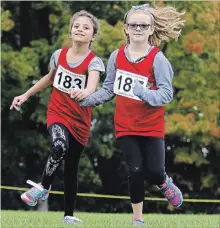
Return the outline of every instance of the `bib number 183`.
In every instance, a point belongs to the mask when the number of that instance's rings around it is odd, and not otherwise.
[[[62,82],[62,86],[67,89],[71,88],[71,85],[72,87],[73,88],[78,87],[80,90],[82,87],[82,80],[78,78],[73,79],[71,79],[73,78],[68,75],[63,75],[63,72],[59,72],[61,73],[58,73],[59,78],[58,81],[58,85],[61,85]],[[75,84],[73,87],[72,84],[72,80],[76,83],[73,84]]]
[[[54,80],[53,86],[62,91],[66,93],[69,93],[70,89],[75,88],[83,89],[85,88],[86,76],[87,75],[82,75],[74,73],[66,69],[59,65],[58,70],[57,68],[56,74]]]

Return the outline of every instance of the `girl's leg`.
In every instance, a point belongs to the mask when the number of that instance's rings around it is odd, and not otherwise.
[[[42,183],[41,183],[44,187],[45,189],[49,189],[52,183],[56,173],[69,149],[69,140],[70,134],[67,128],[62,124],[58,123],[53,123],[55,124],[50,125],[48,129],[50,134],[52,144],[51,149],[51,154],[49,157],[44,170],[42,178]]]
[[[69,150],[65,157],[64,170],[64,203],[65,201],[64,210],[64,216],[73,216],[76,198],[78,183],[78,167],[81,155],[83,151],[84,147],[84,146],[79,143],[75,138],[71,136],[69,146]]]
[[[55,175],[64,158],[64,157],[68,150],[69,146],[69,132],[67,128],[62,124],[58,123],[54,123],[48,129],[50,134],[52,145],[51,150],[51,154],[49,157],[44,170],[41,184],[38,184],[33,182],[29,180],[26,182],[33,186],[32,188],[25,192],[21,195],[21,199],[27,204],[31,206],[35,206],[37,203],[39,199],[44,200],[48,199],[50,186],[51,185]]]
[[[124,136],[119,138],[119,143],[125,159],[128,171],[129,188],[133,212],[133,220],[142,220],[143,203],[144,199],[144,187],[143,166],[143,160],[141,154],[139,143],[136,136]]]
[[[133,220],[139,221],[137,220],[143,221],[143,200],[142,202],[136,203],[131,203],[133,212]]]
[[[160,138],[154,137],[141,137],[141,146],[142,152],[144,159],[144,173],[145,179],[147,179],[149,183],[156,185],[160,185],[163,184],[166,178],[165,165],[165,147],[164,140]]]
[[[145,174],[149,182],[158,186],[158,187],[171,205],[175,207],[178,207],[182,205],[183,199],[181,191],[179,190],[177,186],[173,184],[172,178],[168,177],[165,171],[165,144],[163,139],[154,137],[142,137],[142,143],[144,156],[144,160]]]

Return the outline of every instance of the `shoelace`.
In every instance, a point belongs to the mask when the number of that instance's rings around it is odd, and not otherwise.
[[[40,190],[36,189],[38,188],[33,187],[28,191],[28,195],[29,193],[32,197],[37,195],[40,193]],[[34,198],[35,198],[36,197],[34,197]],[[39,198],[39,197],[38,196],[38,198]]]
[[[164,194],[166,197],[166,198],[170,199],[174,197],[175,195],[175,193],[173,189],[169,187],[167,188],[169,189],[165,190]]]
[[[45,193],[43,187],[42,187],[38,184],[37,184],[34,182],[30,180],[27,180],[27,183],[33,186],[28,192],[28,194],[30,194],[33,198],[37,200],[41,197],[45,195]],[[41,193],[36,199],[35,196],[39,194],[40,192]]]

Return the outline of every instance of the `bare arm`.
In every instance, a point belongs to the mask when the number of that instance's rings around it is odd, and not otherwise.
[[[21,105],[28,100],[29,97],[44,89],[53,83],[54,76],[56,71],[51,69],[49,73],[43,77],[33,86],[27,91],[23,94],[19,96],[15,97],[11,105],[10,109],[16,108],[14,109],[19,110]]]
[[[53,83],[54,75],[55,75],[55,71],[51,69],[49,73],[43,77],[32,87],[24,94],[26,94],[28,98],[33,95],[42,90],[46,88]]]
[[[94,92],[95,92],[97,86],[99,81],[100,73],[100,72],[93,70],[89,72],[89,75],[86,89],[88,92],[90,94]]]
[[[84,106],[93,107],[100,105],[98,104],[103,104],[107,102],[112,99],[115,95],[113,90],[114,80],[115,82],[116,68],[116,58],[118,53],[118,49],[112,53],[109,59],[107,66],[107,75],[101,89],[90,95],[80,102],[80,106]]]
[[[87,85],[85,89],[72,89],[70,92],[70,97],[75,100],[78,101],[79,101],[85,98],[91,94],[94,93],[98,84],[100,73],[101,72],[94,70],[92,70],[89,72]]]

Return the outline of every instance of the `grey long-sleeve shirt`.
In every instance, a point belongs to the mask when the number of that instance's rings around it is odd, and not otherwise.
[[[150,90],[146,88],[141,91],[140,98],[145,102],[152,106],[161,106],[170,102],[173,98],[173,90],[172,86],[173,72],[172,68],[169,62],[161,51],[156,54],[153,65],[153,69],[158,90]],[[87,97],[87,98],[80,102],[80,106],[88,106],[93,107],[105,103],[110,100],[115,96],[113,89],[117,68],[116,70],[116,58],[118,53],[118,49],[111,53],[108,63],[107,68],[107,75],[101,89]],[[125,55],[129,62],[133,62],[131,61],[126,45],[125,50]],[[144,57],[137,59],[134,63],[142,61],[146,55]],[[152,49],[150,47],[149,51]]]

